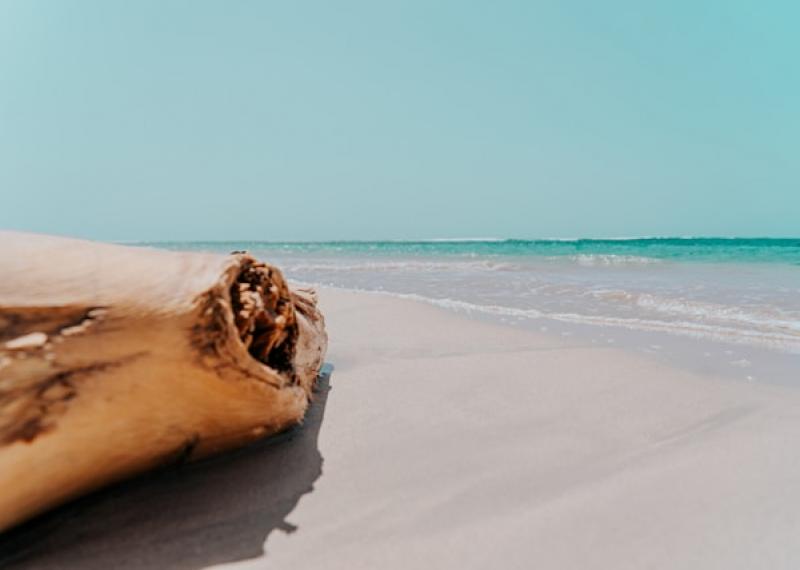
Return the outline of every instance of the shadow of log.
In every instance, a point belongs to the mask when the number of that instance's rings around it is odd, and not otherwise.
[[[326,364],[318,381],[313,401],[302,425],[242,449],[206,460],[162,470],[100,491],[43,515],[0,536],[0,567],[7,569],[33,569],[42,570],[69,569],[128,570],[148,568],[186,570],[262,556],[265,541],[275,529],[293,533],[296,528],[285,520],[303,495],[312,491],[314,483],[322,473],[322,457],[316,444],[323,419],[332,366]]]

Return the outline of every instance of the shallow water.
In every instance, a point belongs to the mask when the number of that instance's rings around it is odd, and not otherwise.
[[[644,352],[684,366],[752,381],[800,382],[800,240],[655,238],[614,240],[479,240],[412,242],[334,242],[322,243],[206,242],[150,244],[161,247],[226,252],[245,249],[278,265],[295,281],[399,295],[447,308],[596,344],[613,344]]]

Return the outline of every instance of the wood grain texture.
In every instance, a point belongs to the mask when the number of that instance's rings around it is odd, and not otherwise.
[[[328,343],[323,321],[313,291],[291,291],[278,269],[241,252],[228,256],[203,253],[174,252],[0,231],[0,488],[0,531],[44,510],[95,488],[167,462],[197,458],[277,432],[302,420]]]

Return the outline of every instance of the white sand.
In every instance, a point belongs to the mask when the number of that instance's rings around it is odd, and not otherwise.
[[[568,344],[563,340],[471,320],[417,303],[383,296],[326,290],[321,292],[332,341],[329,359],[335,366],[319,442],[324,472],[287,519],[299,528],[295,533],[272,532],[265,546],[266,557],[222,566],[228,568],[354,569],[429,568],[606,568],[614,570],[652,568],[800,568],[800,402],[797,390],[693,375],[614,348]]]

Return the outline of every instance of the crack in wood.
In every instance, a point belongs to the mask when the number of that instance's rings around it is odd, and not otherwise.
[[[0,318],[0,344],[34,332],[42,332],[49,336],[59,334],[62,330],[81,325],[98,319],[100,315],[98,313],[107,308],[100,306],[69,306],[63,307],[44,306],[40,307],[21,307],[3,308]]]
[[[40,435],[53,429],[56,425],[56,418],[64,413],[67,408],[66,403],[78,396],[78,381],[93,374],[122,366],[147,353],[141,352],[111,361],[97,362],[90,365],[64,370],[34,380],[23,387],[0,392],[0,445],[7,445],[20,441],[31,443]]]

